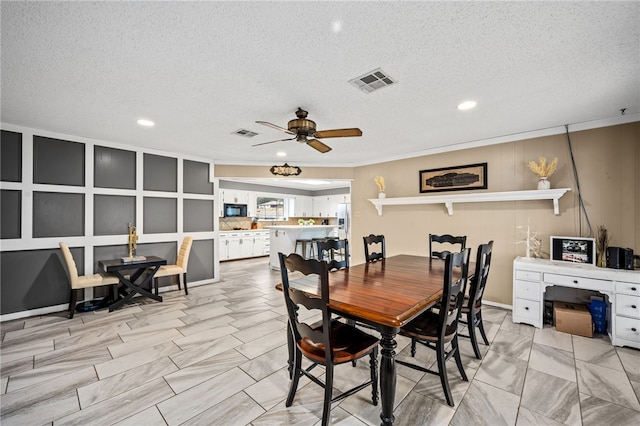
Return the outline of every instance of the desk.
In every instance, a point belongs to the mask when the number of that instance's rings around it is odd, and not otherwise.
[[[120,284],[118,291],[119,295],[123,296],[109,306],[109,313],[117,309],[125,303],[133,298],[134,294],[140,294],[157,301],[162,301],[162,297],[154,294],[150,291],[152,287],[153,278],[160,266],[168,264],[166,260],[155,256],[147,256],[145,261],[125,263],[120,259],[103,260],[98,263],[104,272],[111,273],[118,277]],[[124,275],[124,271],[133,271],[128,278]]]
[[[435,259],[431,261],[429,257],[406,255],[397,255],[375,263],[367,263],[329,273],[330,297],[330,310],[336,314],[355,319],[373,326],[381,333],[380,385],[382,409],[381,417],[383,425],[393,425],[393,410],[396,386],[395,350],[397,346],[395,338],[401,327],[436,303],[442,296],[444,277],[444,261]],[[318,294],[318,284],[317,277],[304,277],[295,279],[290,282],[291,286],[311,294]],[[475,267],[471,262],[468,271],[473,271]],[[276,288],[283,289],[280,283]]]
[[[545,295],[547,287],[556,286],[599,292],[608,298],[607,330],[613,346],[628,346],[640,349],[640,270],[622,270],[598,267],[591,265],[532,258],[517,257],[513,264],[513,322],[529,324],[542,329]],[[580,301],[578,300],[562,300],[565,301]]]

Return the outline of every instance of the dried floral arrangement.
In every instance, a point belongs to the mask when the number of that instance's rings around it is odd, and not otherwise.
[[[379,191],[384,191],[385,189],[385,184],[383,176],[376,176],[374,179],[374,180],[377,185],[379,189]]]
[[[596,244],[596,249],[598,254],[601,255],[605,254],[610,242],[610,236],[605,226],[599,225],[597,229]]]
[[[558,159],[554,158],[553,162],[547,163],[546,157],[540,157],[538,161],[539,162],[531,161],[528,164],[529,169],[539,176],[541,178],[547,178],[553,174],[556,171]]]

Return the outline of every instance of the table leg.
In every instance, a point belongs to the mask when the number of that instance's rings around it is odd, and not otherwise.
[[[135,282],[147,268],[140,269],[133,274],[129,280],[119,271],[114,271],[114,273],[119,279],[121,285],[118,291],[123,297],[113,303],[109,307],[109,312],[111,312],[118,308],[128,301],[132,299],[135,294],[140,294],[155,300],[162,302],[162,297],[154,294],[144,288],[148,283],[151,290],[151,283],[155,274],[159,268],[159,266],[155,267],[149,268],[149,273],[138,286]]]
[[[382,331],[381,348],[380,383],[382,410],[380,417],[382,421],[381,425],[386,426],[393,425],[394,419],[393,413],[396,385],[395,350],[397,346],[395,339],[396,331],[392,329],[386,329]]]

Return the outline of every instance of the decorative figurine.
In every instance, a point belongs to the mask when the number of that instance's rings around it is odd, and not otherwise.
[[[133,253],[135,249],[136,251],[138,238],[137,234],[136,227],[129,223],[128,226],[128,247],[129,251],[128,256],[129,258],[133,258]]]

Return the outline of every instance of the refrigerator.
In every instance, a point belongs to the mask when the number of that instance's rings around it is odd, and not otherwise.
[[[350,203],[338,203],[338,237],[341,239],[350,239],[350,230],[351,212]]]

